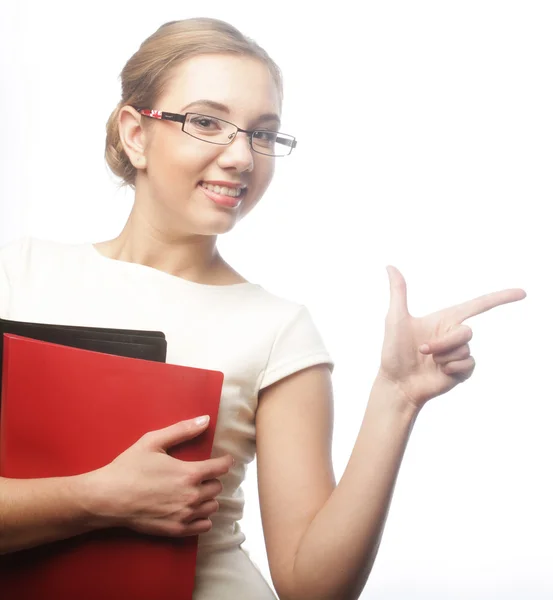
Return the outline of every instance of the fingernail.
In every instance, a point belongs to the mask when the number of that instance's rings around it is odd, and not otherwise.
[[[195,420],[195,422],[197,425],[202,425],[206,424],[209,420],[209,416],[204,416],[206,415],[199,417]]]

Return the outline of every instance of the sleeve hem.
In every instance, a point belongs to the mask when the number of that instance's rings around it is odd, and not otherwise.
[[[296,358],[278,366],[267,373],[261,373],[259,386],[258,387],[258,392],[272,384],[294,373],[309,367],[321,364],[328,364],[332,373],[334,366],[334,362],[328,353],[320,352],[300,358]]]

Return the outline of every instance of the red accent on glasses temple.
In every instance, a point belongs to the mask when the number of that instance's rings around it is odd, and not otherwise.
[[[156,110],[149,110],[143,109],[139,111],[139,113],[145,116],[156,118],[161,120],[162,118],[162,111]]]

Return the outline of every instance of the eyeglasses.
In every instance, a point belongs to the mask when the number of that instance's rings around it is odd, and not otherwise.
[[[141,115],[156,119],[174,121],[182,123],[182,131],[199,140],[218,145],[230,145],[239,131],[247,134],[249,139],[251,148],[257,153],[269,156],[280,157],[289,155],[297,144],[295,137],[282,133],[264,129],[248,130],[242,129],[231,123],[216,117],[195,113],[178,114],[156,110],[135,108]]]

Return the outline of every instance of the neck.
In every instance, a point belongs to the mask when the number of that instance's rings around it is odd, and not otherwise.
[[[217,236],[197,235],[186,235],[174,236],[161,232],[142,220],[133,211],[121,233],[116,238],[95,245],[98,251],[109,258],[146,265],[185,279],[199,283],[210,283],[217,280],[228,267],[220,255],[216,246]]]

